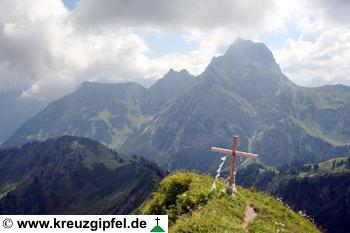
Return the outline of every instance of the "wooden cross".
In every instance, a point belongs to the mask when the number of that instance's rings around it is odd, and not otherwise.
[[[258,154],[256,154],[245,152],[239,151],[237,150],[238,144],[238,136],[234,136],[232,140],[232,149],[227,149],[215,147],[211,147],[211,151],[216,153],[227,154],[231,154],[230,169],[230,174],[228,180],[226,191],[227,194],[232,194],[232,189],[233,183],[235,179],[235,160],[237,156],[239,156],[251,158],[256,159],[258,158]]]

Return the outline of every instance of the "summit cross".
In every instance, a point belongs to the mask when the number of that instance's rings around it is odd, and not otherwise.
[[[239,151],[237,150],[238,146],[238,137],[239,136],[235,135],[232,140],[232,149],[227,149],[216,147],[211,147],[211,151],[216,153],[225,154],[229,154],[231,155],[230,168],[230,173],[226,189],[226,193],[228,194],[232,194],[232,189],[235,178],[235,160],[237,156],[245,157],[249,158],[256,159],[258,158],[258,154],[251,153]]]

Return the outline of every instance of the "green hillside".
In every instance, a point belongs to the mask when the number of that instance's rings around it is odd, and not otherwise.
[[[131,134],[139,128],[141,124],[149,119],[149,100],[146,89],[140,85],[135,83],[106,84],[102,83],[84,82],[79,89],[70,95],[65,96],[50,104],[45,109],[25,123],[1,146],[5,148],[22,145],[28,142],[38,140],[42,141],[54,137],[58,137],[66,135],[85,137],[100,141],[112,148],[117,148],[126,140],[127,136]]]
[[[50,139],[44,142],[36,142],[28,144],[19,149],[0,150],[0,214],[127,214],[135,210],[146,199],[159,183],[162,177],[162,173],[156,165],[142,158],[132,159],[116,153],[98,142],[83,138],[66,136],[55,139]]]
[[[345,233],[349,232],[350,224],[348,220],[350,217],[350,158],[346,157],[340,157],[317,163],[304,164],[302,163],[295,163],[274,168],[270,168],[266,167],[261,164],[251,164],[239,170],[238,173],[237,182],[245,187],[253,187],[260,191],[265,191],[277,197],[281,198],[296,211],[301,210],[313,218],[318,225],[327,232],[332,233]]]
[[[348,157],[338,157],[340,158],[335,158],[318,163],[309,164],[305,164],[297,176],[300,178],[309,177],[321,176],[329,174],[334,174],[332,175],[341,174],[349,174],[350,176],[350,161]]]
[[[139,212],[143,214],[168,214],[170,223],[169,232],[187,232],[185,233],[211,232],[290,232],[294,233],[299,232],[320,232],[313,224],[288,208],[272,197],[265,194],[238,187],[238,194],[234,197],[228,196],[220,191],[226,186],[222,180],[218,184],[218,189],[212,192],[209,191],[213,182],[213,178],[192,173],[186,172],[179,172],[165,178],[161,183],[159,188],[153,195],[151,199],[147,201],[140,207]]]

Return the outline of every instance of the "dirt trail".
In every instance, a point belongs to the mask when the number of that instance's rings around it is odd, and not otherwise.
[[[249,205],[248,204],[245,211],[245,215],[244,222],[242,224],[243,228],[247,228],[250,223],[257,217],[257,213],[255,212],[254,208]]]

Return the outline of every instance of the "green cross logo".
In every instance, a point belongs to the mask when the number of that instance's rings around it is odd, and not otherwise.
[[[158,223],[160,219],[159,218],[158,216],[155,220],[157,221],[157,225],[149,232],[165,232],[159,225]]]

